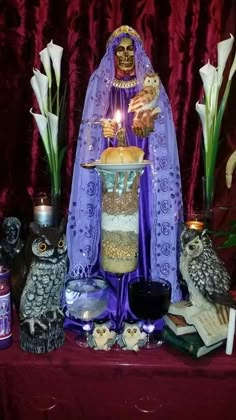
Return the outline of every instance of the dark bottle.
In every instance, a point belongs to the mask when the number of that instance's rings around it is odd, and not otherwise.
[[[7,348],[12,344],[12,321],[11,301],[10,278],[10,270],[6,267],[0,264],[0,350]]]

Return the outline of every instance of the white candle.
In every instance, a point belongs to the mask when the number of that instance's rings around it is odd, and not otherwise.
[[[121,111],[119,110],[117,110],[115,114],[115,117],[114,118],[118,126],[118,131],[121,127]]]
[[[34,207],[34,221],[38,224],[42,226],[51,226],[53,221],[53,210],[52,206],[46,205],[39,205]]]
[[[236,314],[236,310],[232,308],[230,308],[229,317],[228,329],[226,347],[226,353],[227,355],[231,355],[233,351],[234,338],[235,332],[235,326]]]

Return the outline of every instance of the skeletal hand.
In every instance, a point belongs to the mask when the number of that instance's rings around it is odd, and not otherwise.
[[[138,114],[134,116],[133,125],[133,130],[137,136],[144,137],[149,136],[150,132],[154,131],[154,124],[156,118],[157,118],[159,111],[160,113],[160,108],[158,107],[153,110],[148,110],[137,113]]]
[[[115,121],[111,119],[103,119],[101,120],[102,124],[103,134],[104,138],[114,138],[116,134],[117,129],[117,125],[116,121]]]

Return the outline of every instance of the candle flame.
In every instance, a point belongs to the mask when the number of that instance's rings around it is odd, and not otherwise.
[[[115,114],[115,118],[114,118],[118,125],[119,124],[121,123],[121,111],[119,110],[117,110]]]

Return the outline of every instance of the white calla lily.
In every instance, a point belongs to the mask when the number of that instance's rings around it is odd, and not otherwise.
[[[48,119],[50,133],[50,136],[54,152],[55,153],[57,153],[58,149],[58,144],[57,140],[58,136],[58,116],[52,113],[49,112],[47,113]]]
[[[207,100],[210,100],[211,95],[214,82],[215,82],[216,76],[216,69],[213,65],[212,66],[208,60],[208,63],[203,66],[199,71],[203,84],[204,90]]]
[[[203,104],[200,104],[198,100],[195,106],[195,108],[199,115],[202,125],[204,141],[204,146],[207,153],[208,147],[207,129],[206,114],[205,110],[206,108],[207,107]]]
[[[217,74],[216,72],[214,81],[212,85],[211,94],[208,103],[208,109],[210,116],[213,116],[217,110],[218,101],[218,97],[219,91],[217,83]]]
[[[65,152],[65,147],[60,148],[58,144],[59,130],[60,125],[59,122],[63,118],[65,109],[64,94],[60,99],[60,71],[63,48],[50,42],[39,54],[46,74],[42,74],[38,69],[33,69],[34,74],[30,82],[37,99],[38,104],[41,114],[33,112],[31,107],[30,112],[33,116],[37,125],[43,144],[46,154],[51,180],[51,192],[53,197],[60,197],[61,181],[61,170],[62,162]],[[58,213],[55,211],[53,224],[56,226],[58,222]],[[54,71],[51,70],[53,66]]]
[[[230,38],[217,44],[218,58],[218,65],[217,69],[208,62],[207,64],[200,69],[200,75],[203,81],[204,95],[204,103],[200,104],[198,101],[196,104],[196,111],[198,112],[202,125],[204,145],[204,165],[206,181],[205,189],[206,193],[206,200],[207,206],[209,209],[212,203],[214,188],[214,174],[218,150],[221,126],[222,120],[231,86],[231,80],[236,70],[236,55],[235,57],[229,73],[229,76],[222,95],[221,101],[219,101],[220,97],[219,95],[224,73],[225,66],[232,48],[234,42],[234,38],[230,33]]]
[[[231,80],[236,70],[236,52],[234,58],[229,74],[229,80]]]
[[[47,153],[48,155],[50,152],[49,147],[48,128],[48,122],[47,118],[43,115],[36,113],[33,112],[31,107],[30,112],[33,116],[35,120],[41,137],[43,141],[43,143]]]
[[[52,61],[53,67],[55,74],[57,87],[61,86],[60,85],[61,69],[61,60],[63,52],[63,48],[62,47],[55,44],[54,44],[52,40],[51,42],[47,44],[48,51],[51,59]]]
[[[38,69],[34,68],[33,71],[34,74],[36,78],[36,80],[38,84],[39,89],[43,107],[44,113],[46,113],[48,109],[48,77],[40,72]]]
[[[218,60],[217,58],[218,64],[218,86],[220,87],[222,83],[223,75],[223,74],[227,60],[232,49],[232,48],[234,41],[234,37],[231,33],[230,35],[230,38],[227,39],[222,41],[217,44],[217,54]]]
[[[32,78],[30,80],[31,85],[35,94],[38,104],[41,114],[44,114],[43,104],[42,100],[38,83],[35,76],[32,76]]]
[[[48,83],[50,89],[52,84],[51,68],[50,57],[49,52],[47,46],[46,48],[39,52],[40,59],[42,63],[46,74],[48,78]]]

